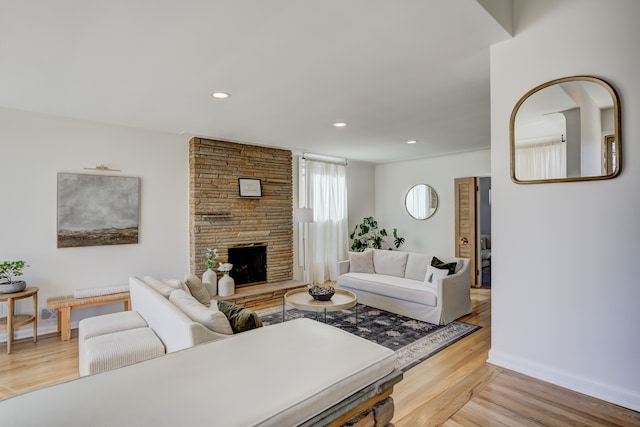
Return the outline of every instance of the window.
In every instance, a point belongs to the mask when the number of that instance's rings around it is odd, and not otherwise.
[[[301,159],[299,170],[300,174],[299,185],[300,192],[299,197],[301,207],[313,208],[313,222],[308,224],[306,241],[307,261],[305,277],[312,284],[321,284],[328,280],[335,280],[335,265],[337,261],[346,258],[348,245],[346,165],[306,159]]]

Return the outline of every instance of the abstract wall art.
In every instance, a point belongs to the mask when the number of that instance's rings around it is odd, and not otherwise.
[[[124,177],[81,174],[58,173],[57,214],[57,248],[130,244],[138,243],[139,223],[140,179],[133,177]]]

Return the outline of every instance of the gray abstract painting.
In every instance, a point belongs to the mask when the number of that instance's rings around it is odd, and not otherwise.
[[[129,244],[138,243],[139,225],[139,178],[78,174],[58,173],[58,232],[57,239],[59,248],[72,247]]]

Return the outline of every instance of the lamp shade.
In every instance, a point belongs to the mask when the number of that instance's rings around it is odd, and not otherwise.
[[[294,208],[293,213],[293,218],[294,222],[299,223],[309,223],[313,222],[313,208]]]

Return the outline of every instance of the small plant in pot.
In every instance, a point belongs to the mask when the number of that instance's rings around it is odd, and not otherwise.
[[[21,276],[25,267],[29,267],[24,260],[19,260],[17,261],[5,261],[0,264],[0,293],[4,294],[9,293],[20,292],[26,288],[26,282],[15,280],[15,278]]]

